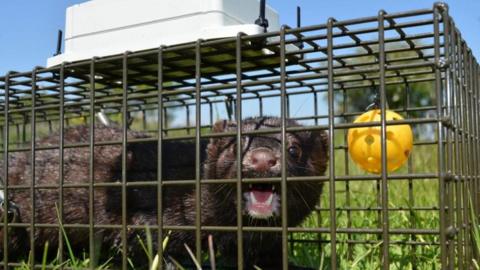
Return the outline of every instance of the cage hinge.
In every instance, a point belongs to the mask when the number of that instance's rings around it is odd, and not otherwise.
[[[453,123],[451,117],[447,116],[445,116],[441,118],[441,121],[444,126],[448,128],[453,128]]]
[[[444,70],[448,68],[450,64],[451,63],[447,60],[443,58],[439,59],[436,63],[436,68],[437,68],[443,71]]]
[[[454,239],[457,234],[459,230],[456,228],[452,226],[449,226],[446,230],[446,235],[447,239],[452,240]]]
[[[444,178],[445,182],[451,182],[459,180],[457,179],[459,178],[455,175],[451,173],[453,172],[449,171],[444,174]]]
[[[449,7],[447,3],[443,2],[437,2],[435,3],[434,4],[434,8],[436,8],[441,12],[448,11]]]

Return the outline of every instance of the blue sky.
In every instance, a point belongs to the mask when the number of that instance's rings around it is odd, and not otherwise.
[[[66,7],[78,3],[85,2],[81,0],[69,0],[65,1],[51,0],[17,0],[13,1],[1,0],[0,31],[0,76],[10,70],[23,71],[31,70],[35,66],[45,66],[47,58],[54,53],[56,46],[57,29],[64,29],[65,11]],[[434,0],[340,0],[333,1],[313,0],[267,0],[267,3],[279,12],[281,23],[295,25],[295,10],[297,5],[302,7],[303,24],[307,25],[323,23],[330,17],[341,19],[346,19],[376,15],[379,9],[383,9],[389,12],[393,12],[432,7]],[[464,38],[473,50],[476,57],[480,57],[480,11],[480,0],[452,0],[447,2],[450,7],[450,14],[454,19]]]

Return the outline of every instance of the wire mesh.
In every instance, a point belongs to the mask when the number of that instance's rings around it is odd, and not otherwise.
[[[152,233],[156,253],[162,258],[170,248],[163,249],[162,242],[170,231],[170,245],[184,245],[174,237],[185,236],[198,261],[203,262],[206,236],[210,234],[220,240],[226,234],[235,247],[233,268],[250,268],[248,253],[252,243],[247,237],[257,234],[274,235],[281,252],[275,259],[285,270],[299,257],[314,257],[314,268],[327,264],[333,269],[366,265],[365,254],[369,255],[370,266],[385,269],[421,269],[431,264],[443,269],[470,268],[478,257],[474,236],[476,220],[480,211],[478,154],[479,71],[477,62],[449,15],[447,6],[441,2],[430,9],[396,13],[379,12],[377,16],[341,21],[331,18],[324,24],[294,28],[283,26],[280,31],[213,40],[199,40],[192,43],[87,60],[28,72],[11,72],[0,78],[0,111],[4,196],[20,206],[21,220],[13,222],[3,215],[3,269],[21,266],[20,253],[31,249],[30,268],[42,267],[39,261],[47,239],[50,246],[60,250],[59,265],[66,261],[66,238],[74,236],[70,243],[85,250],[90,260],[83,268],[97,267],[98,243],[108,235],[119,235],[111,244],[118,248],[119,265],[126,270],[133,252],[129,247],[138,238],[146,240],[145,228]],[[236,162],[236,176],[213,179],[204,177],[206,145],[222,138],[230,138],[235,146],[235,158],[242,161],[246,138],[279,135],[281,174],[266,178],[242,177],[243,163]],[[387,168],[387,126],[409,124],[414,130],[414,146],[407,163],[399,171],[369,174],[359,169],[348,155],[347,132],[350,128],[380,126],[382,168]],[[209,225],[204,187],[226,185],[232,189],[231,201],[243,202],[246,186],[266,182],[279,186],[279,223],[256,226],[244,217],[244,204],[234,204],[232,221]],[[290,175],[287,155],[289,134],[302,132],[327,132],[329,145],[326,151],[328,170],[322,175]],[[320,202],[302,224],[292,224],[291,188],[300,183],[315,183],[323,187]],[[184,223],[174,224],[166,220],[174,209],[172,196],[179,192],[191,193],[192,212]],[[353,123],[369,103],[374,93],[380,94],[381,123]],[[271,128],[246,130],[242,120],[257,116],[278,117],[280,124]],[[94,117],[101,110],[116,124],[117,134],[104,133]],[[121,159],[111,174],[102,174],[105,150]],[[238,122],[234,129],[215,133],[215,125],[220,118]],[[154,166],[146,168],[137,164],[134,144]],[[385,116],[387,109],[400,113],[406,118],[390,122]],[[104,218],[102,211],[118,211],[116,223]],[[28,246],[16,247],[21,235],[26,237]],[[148,209],[141,209],[141,199],[149,200]],[[58,236],[53,240],[44,238],[53,231]],[[81,196],[83,205],[70,205]],[[72,209],[85,213],[72,217]],[[8,204],[3,204],[3,212],[8,213]],[[293,120],[302,125],[288,125]]]

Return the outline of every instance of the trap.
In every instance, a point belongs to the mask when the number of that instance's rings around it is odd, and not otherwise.
[[[317,25],[292,27],[284,26],[274,31],[197,41],[70,62],[54,62],[47,68],[37,68],[27,72],[10,72],[0,78],[0,114],[4,197],[13,201],[16,193],[25,192],[30,210],[42,203],[42,193],[55,192],[59,218],[50,223],[40,223],[38,214],[20,222],[3,215],[3,265],[5,269],[23,265],[14,256],[10,241],[22,229],[34,257],[27,263],[39,267],[38,249],[35,245],[35,232],[52,229],[58,234],[57,247],[66,251],[65,241],[71,231],[83,231],[87,242],[85,253],[95,259],[97,231],[114,230],[119,232],[119,241],[128,251],[127,231],[145,229],[144,225],[129,223],[127,194],[128,190],[146,188],[156,194],[158,221],[150,226],[154,242],[161,243],[170,231],[190,231],[194,236],[193,252],[198,261],[203,261],[202,236],[207,231],[214,235],[233,234],[237,254],[234,267],[247,267],[242,250],[249,249],[243,236],[254,233],[277,234],[282,253],[279,259],[284,270],[290,265],[338,269],[464,269],[472,267],[478,259],[479,167],[477,163],[479,150],[479,71],[477,62],[448,13],[448,5],[439,2],[431,8],[397,13],[379,12],[376,16],[340,21],[331,18]],[[165,203],[164,192],[174,186],[191,186],[197,201],[202,200],[201,187],[218,184],[232,185],[234,198],[241,202],[243,185],[261,181],[275,181],[281,186],[280,201],[285,203],[293,182],[323,183],[320,202],[303,222],[294,226],[288,225],[288,204],[282,205],[280,223],[266,226],[251,226],[235,216],[233,225],[202,225],[200,204],[196,204],[191,225],[166,225],[161,221]],[[236,177],[229,179],[206,179],[202,177],[202,140],[226,137],[240,146],[244,136],[274,133],[281,134],[280,144],[285,154],[287,134],[304,131],[327,131],[329,144],[326,153],[328,168],[323,175],[291,177],[286,170],[277,177],[262,179]],[[413,147],[405,164],[397,170],[368,173],[357,166],[349,155],[347,135],[349,129],[380,126],[381,152],[389,151],[385,142],[387,126],[408,125],[413,129]],[[186,155],[177,149],[161,154],[170,142],[193,141],[194,177],[180,181],[167,181],[161,177],[169,168],[159,166],[157,178],[140,181],[127,181],[127,148],[129,144],[151,142],[160,161]],[[94,182],[95,158],[90,154],[86,168],[91,179],[83,183],[64,182],[70,168],[66,153],[115,144],[123,155],[119,178],[108,182]],[[8,156],[24,152],[33,172],[42,151],[55,151],[56,181],[50,183],[31,181],[36,173],[25,174],[23,184],[11,184],[14,160]],[[276,116],[282,124],[278,128],[244,131],[238,126],[230,132],[211,133],[218,119],[237,120],[256,116]],[[95,194],[106,188],[116,188],[119,198],[120,223],[96,223]],[[388,109],[401,115],[403,119],[353,123],[364,111],[378,92],[380,115]],[[121,127],[121,135],[102,141],[96,140],[94,127],[100,122],[95,116],[99,111]],[[71,223],[66,212],[70,193],[86,196],[85,221]],[[66,129],[73,126],[84,126],[86,135],[76,143],[65,138]],[[121,266],[128,269],[129,252],[120,252]],[[127,129],[150,135],[143,138],[129,138]],[[302,126],[286,126],[287,119],[297,121]],[[47,136],[59,138],[55,142],[41,140]],[[387,158],[381,158],[381,168],[387,168]],[[69,259],[62,255],[57,259],[61,264]],[[3,203],[3,213],[8,211],[8,203]],[[161,257],[164,251],[160,243],[158,253]],[[94,259],[86,267],[95,268]],[[239,206],[235,210],[239,217],[242,210]],[[286,169],[286,159],[280,162]]]

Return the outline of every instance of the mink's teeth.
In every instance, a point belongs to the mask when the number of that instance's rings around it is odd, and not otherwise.
[[[253,185],[252,187],[252,184],[249,184],[249,189],[252,189]]]
[[[256,204],[257,202],[257,201],[253,193],[254,192],[250,192],[250,198],[253,204]]]
[[[276,186],[272,185],[272,191],[275,191],[275,187]]]
[[[270,195],[266,202],[267,205],[271,205],[273,200],[273,193],[271,194]]]

